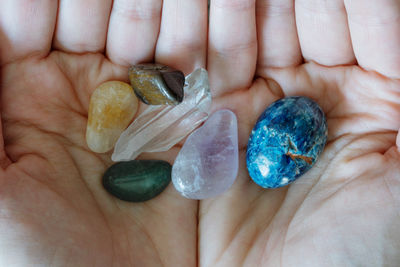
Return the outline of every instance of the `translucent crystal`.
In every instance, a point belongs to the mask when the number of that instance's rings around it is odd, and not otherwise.
[[[126,161],[134,159],[143,152],[159,152],[168,150],[184,138],[189,134],[208,118],[211,105],[211,95],[209,87],[208,76],[207,71],[203,69],[198,69],[186,77],[185,94],[183,102],[176,106],[150,106],[122,133],[115,146],[114,152],[112,156],[112,161]]]
[[[90,101],[88,115],[88,119],[86,135],[86,140],[89,148],[93,151],[99,153],[104,153],[109,151],[113,148],[119,137],[129,124],[135,115],[138,109],[138,101],[131,86],[125,83],[117,81],[110,81],[102,84],[93,92]]]
[[[238,169],[238,131],[236,114],[229,110],[221,110],[216,112],[207,120],[203,126],[192,133],[187,139],[180,151],[176,159],[172,169],[172,181],[177,191],[187,198],[196,199],[204,199],[214,197],[228,190],[232,185],[237,177]]]

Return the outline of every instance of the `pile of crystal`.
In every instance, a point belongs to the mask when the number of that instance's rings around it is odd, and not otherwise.
[[[193,199],[202,199],[214,197],[228,190],[232,185],[237,177],[238,169],[238,131],[236,115],[232,111],[226,110],[221,110],[216,112],[207,120],[203,126],[192,133],[187,139],[179,153],[172,168],[172,180],[176,190],[185,197]]]
[[[112,156],[112,161],[127,161],[135,159],[138,155],[144,152],[159,152],[168,150],[188,135],[206,120],[209,115],[211,104],[211,95],[209,87],[208,76],[207,71],[203,69],[198,69],[186,77],[184,89],[184,95],[182,103],[172,101],[171,103],[176,105],[149,105],[142,114],[136,118],[126,130],[122,133],[115,146]],[[166,84],[171,87],[172,82],[167,83],[164,74],[163,81],[160,86],[161,79],[154,80],[147,86],[163,88]],[[151,95],[141,95],[149,91],[144,90],[141,92],[135,91],[136,95],[141,99],[150,103]],[[159,90],[158,92],[163,95],[174,95],[179,99],[179,93],[168,90]],[[148,75],[150,80],[155,75]],[[135,75],[130,74],[131,78]],[[170,76],[174,77],[175,73]],[[179,79],[174,78],[177,82]]]

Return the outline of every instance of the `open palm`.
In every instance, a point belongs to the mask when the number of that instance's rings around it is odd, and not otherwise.
[[[207,1],[161,0],[67,0],[56,1],[0,0],[0,85],[4,147],[0,155],[0,266],[38,266],[211,266],[395,266],[399,262],[400,236],[400,157],[396,144],[397,133],[400,126],[400,4],[397,0],[364,1],[360,0],[337,1],[215,0],[211,3],[210,25],[207,29]],[[198,202],[182,198],[171,185],[158,197],[148,202],[137,204],[120,201],[107,194],[101,186],[101,175],[110,164],[110,156],[90,153],[84,139],[90,93],[101,83],[108,80],[127,80],[127,65],[152,61],[164,63],[183,70],[187,74],[197,67],[208,67],[215,109],[228,108],[236,112],[239,122],[240,167],[238,179],[229,191],[217,198]],[[270,103],[286,95],[306,95],[317,101],[326,112],[329,129],[329,140],[325,151],[314,168],[289,187],[267,191],[250,182],[245,165],[245,150],[248,136],[257,118]],[[178,147],[168,152],[142,156],[173,161]]]

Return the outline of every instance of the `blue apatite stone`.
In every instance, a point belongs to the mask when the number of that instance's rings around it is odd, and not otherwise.
[[[265,188],[277,188],[287,185],[295,180],[306,172],[312,167],[323,150],[327,139],[327,125],[324,113],[318,104],[309,98],[300,96],[286,97],[275,102],[268,107],[259,118],[250,136],[247,149],[247,167],[250,175],[254,182]]]

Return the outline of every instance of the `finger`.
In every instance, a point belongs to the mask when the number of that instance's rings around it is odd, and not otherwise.
[[[0,62],[3,64],[19,59],[33,55],[46,56],[50,50],[56,20],[57,10],[57,1],[51,0],[40,0],[36,1],[24,0],[0,0]]]
[[[345,3],[349,19],[350,30],[355,54],[360,66],[366,69],[376,71],[389,77],[400,78],[400,0],[372,0],[368,1],[358,0],[345,1]]]
[[[328,1],[322,0],[296,0],[296,19],[300,43],[303,56],[306,60],[311,60],[323,65],[330,66],[349,64],[355,63],[355,57],[353,51],[348,25],[346,11],[344,5],[343,0],[332,0]]]
[[[156,61],[163,63],[170,63],[172,66],[181,70],[186,74],[190,72],[195,68],[205,66],[207,41],[207,0],[164,0],[160,33],[156,49]]]
[[[106,38],[107,28],[112,0],[60,0],[60,4],[58,14],[58,19],[54,42],[54,47],[57,49],[68,52],[82,53],[87,52],[99,52],[104,50]]]
[[[154,53],[160,25],[161,15],[162,0],[114,0],[109,25],[107,41],[107,56],[115,63],[122,65],[132,65],[141,62],[148,62],[153,61]]]
[[[210,84],[213,91],[213,95],[220,95],[234,90],[240,88],[245,88],[249,86],[253,78],[255,70],[257,57],[257,45],[255,13],[255,0],[212,0],[210,8],[210,21],[209,32],[208,55],[208,67],[210,79]]]
[[[302,57],[297,32],[295,17],[294,0],[258,0],[256,8],[257,18],[257,28],[259,49],[258,54],[258,67],[285,67],[297,65],[302,62]]]

